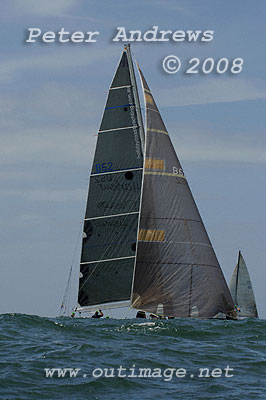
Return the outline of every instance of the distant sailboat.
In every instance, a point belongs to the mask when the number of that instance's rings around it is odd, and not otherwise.
[[[162,316],[212,318],[219,313],[234,314],[234,304],[229,290],[177,156],[168,133],[143,74],[140,72],[146,107],[146,129],[144,129],[135,75],[129,45],[126,45],[108,93],[107,102],[98,134],[97,144],[90,179],[80,265],[80,276],[77,312],[122,307],[130,307]]]
[[[233,272],[229,286],[230,291],[234,302],[236,306],[240,310],[238,313],[239,317],[247,317],[254,318],[258,317],[258,315],[255,298],[249,274],[246,264],[242,255],[240,251],[239,252],[237,264]]]

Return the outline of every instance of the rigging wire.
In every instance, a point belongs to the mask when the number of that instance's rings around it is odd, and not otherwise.
[[[71,285],[72,279],[71,281],[72,275],[73,267],[76,256],[77,250],[80,241],[81,231],[82,233],[83,222],[80,222],[80,227],[78,235],[76,242],[75,248],[72,260],[68,277],[68,279],[65,291],[61,305],[60,310],[60,316],[64,316],[69,315],[70,311],[70,301],[71,289]]]

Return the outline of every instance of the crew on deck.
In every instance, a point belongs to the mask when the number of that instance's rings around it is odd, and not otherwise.
[[[144,311],[138,311],[136,315],[136,318],[142,318],[146,319],[146,315]]]
[[[91,318],[99,318],[103,317],[103,314],[101,310],[97,311],[95,313]]]

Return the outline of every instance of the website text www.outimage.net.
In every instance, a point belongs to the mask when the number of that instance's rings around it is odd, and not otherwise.
[[[213,368],[202,367],[197,369],[193,372],[189,371],[185,368],[151,368],[147,367],[143,368],[133,365],[129,368],[121,366],[114,368],[116,367],[100,368],[102,367],[94,368],[90,373],[83,373],[82,368],[44,368],[45,376],[47,378],[89,378],[89,377],[97,379],[98,378],[145,378],[162,379],[165,381],[172,381],[173,379],[192,378],[232,378],[234,375],[234,369],[228,365],[222,368],[219,367]]]

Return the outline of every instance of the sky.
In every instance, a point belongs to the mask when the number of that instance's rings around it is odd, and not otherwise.
[[[0,132],[1,136],[0,175],[1,184],[0,231],[1,276],[0,283],[0,313],[23,313],[51,316],[58,316],[70,269],[73,262],[73,277],[71,291],[73,306],[76,302],[81,241],[79,234],[84,215],[90,169],[107,92],[123,48],[123,42],[113,42],[118,27],[145,32],[155,26],[162,30],[213,30],[215,35],[211,42],[131,42],[132,52],[143,70],[174,144],[225,276],[229,280],[237,260],[237,252],[241,249],[250,273],[260,316],[266,318],[266,211],[266,187],[265,183],[266,149],[265,130],[266,126],[265,29],[266,6],[263,0],[256,0],[256,7],[248,0],[237,0],[230,2],[207,0],[122,1],[58,0],[1,0],[0,41],[1,50],[0,73]],[[39,40],[35,43],[26,43],[27,31],[31,27],[57,32],[63,27],[70,32],[98,31],[97,41],[93,43],[44,43]],[[203,61],[211,56],[214,60],[226,57],[230,61],[240,56],[244,61],[242,73],[185,74],[190,59],[196,57]],[[162,61],[169,54],[180,58],[183,67],[177,74],[168,74],[163,70]]]

